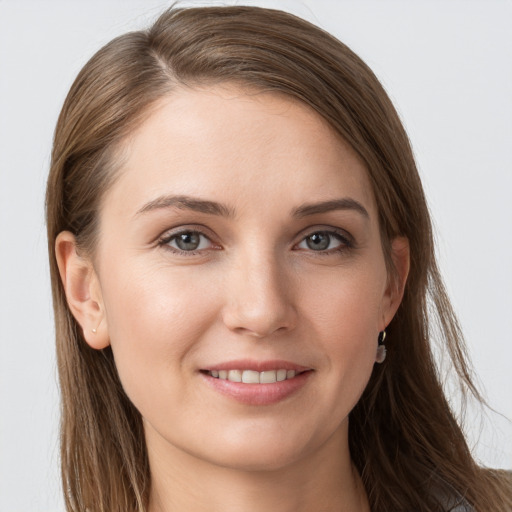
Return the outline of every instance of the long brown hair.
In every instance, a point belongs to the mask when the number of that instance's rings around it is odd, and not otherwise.
[[[443,511],[440,496],[467,500],[477,511],[512,510],[512,502],[496,473],[481,470],[474,461],[444,394],[430,344],[435,334],[449,354],[463,390],[480,398],[471,380],[461,333],[436,266],[430,217],[407,135],[391,102],[373,73],[349,48],[324,31],[290,14],[256,7],[213,7],[167,10],[148,30],[129,33],[117,38],[97,52],[78,75],[66,99],[56,129],[47,194],[47,220],[62,406],[61,441],[62,474],[67,511],[143,512],[148,504],[150,475],[141,417],[124,393],[118,377],[110,348],[96,352],[85,343],[80,327],[69,311],[56,264],[54,244],[59,231],[68,230],[76,235],[79,247],[93,255],[100,202],[104,193],[115,180],[118,164],[117,151],[125,137],[142,121],[154,102],[180,85],[191,86],[227,82],[283,93],[309,105],[331,125],[365,161],[377,203],[384,250],[389,262],[389,243],[395,236],[406,236],[410,242],[411,268],[402,304],[388,329],[388,359],[376,368],[362,397],[350,415],[349,441],[353,461],[361,474],[373,511]]]

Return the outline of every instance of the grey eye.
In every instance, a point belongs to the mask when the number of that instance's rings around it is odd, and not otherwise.
[[[306,243],[309,249],[316,250],[325,250],[329,247],[330,241],[330,235],[323,233],[314,233],[306,238]]]
[[[299,248],[304,249],[308,249],[314,251],[324,251],[328,250],[333,249],[342,245],[342,241],[341,241],[339,236],[334,233],[324,232],[315,232],[303,239],[303,241],[299,244]]]
[[[184,233],[176,236],[176,244],[179,249],[186,251],[192,250],[196,250],[199,246],[200,242],[200,238],[199,234],[195,233]]]
[[[201,233],[194,231],[186,231],[173,236],[168,243],[169,246],[173,247],[185,252],[195,251],[209,247],[210,243],[209,239]]]

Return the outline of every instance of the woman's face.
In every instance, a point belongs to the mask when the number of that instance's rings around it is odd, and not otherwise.
[[[310,108],[272,93],[250,93],[227,86],[199,90],[181,89],[161,102],[126,143],[119,178],[103,199],[100,220],[99,244],[94,260],[98,285],[98,344],[110,342],[124,390],[143,416],[149,452],[184,454],[218,465],[249,469],[279,468],[314,455],[334,443],[346,445],[348,416],[364,390],[374,366],[378,332],[388,324],[399,302],[390,283],[382,250],[375,202],[365,168],[353,150]]]

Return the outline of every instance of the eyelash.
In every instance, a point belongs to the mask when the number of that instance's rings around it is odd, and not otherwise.
[[[179,255],[192,256],[200,254],[207,249],[219,250],[220,246],[215,246],[210,237],[200,230],[192,228],[188,229],[183,229],[163,235],[158,241],[158,246],[162,247],[167,250]],[[325,250],[320,250],[316,251],[312,249],[294,249],[297,250],[304,250],[310,252],[316,256],[326,256],[347,251],[355,247],[352,237],[346,231],[330,228],[332,229],[319,229],[311,231],[301,238],[300,242],[294,245],[295,247],[303,243],[307,243],[307,239],[315,235],[327,235],[329,238],[329,246],[333,238],[339,241],[340,245],[334,248]],[[207,239],[212,246],[211,247],[198,249],[187,251],[169,245],[172,241],[177,239],[181,235],[198,235],[203,238]]]
[[[312,231],[301,239],[298,245],[303,243],[307,243],[308,239],[315,235],[327,235],[329,238],[329,246],[334,239],[340,242],[339,246],[329,249],[316,251],[310,248],[305,250],[312,253],[316,256],[329,256],[338,253],[342,253],[354,248],[354,243],[352,237],[344,231],[330,228],[332,229],[319,229]]]
[[[172,241],[177,239],[181,235],[198,235],[203,238],[208,240],[210,244],[215,245],[211,240],[211,238],[200,230],[198,229],[191,228],[189,229],[180,229],[180,230],[165,234],[158,240],[158,246],[160,246],[167,250],[179,255],[191,256],[200,254],[206,249],[197,249],[188,251],[180,249],[177,247],[173,247],[169,245]]]

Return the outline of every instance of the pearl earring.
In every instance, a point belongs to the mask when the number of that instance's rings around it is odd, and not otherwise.
[[[386,331],[384,330],[379,333],[378,338],[378,345],[376,355],[376,359],[375,359],[378,364],[383,363],[386,357],[386,347],[384,343],[384,342],[386,338]]]

